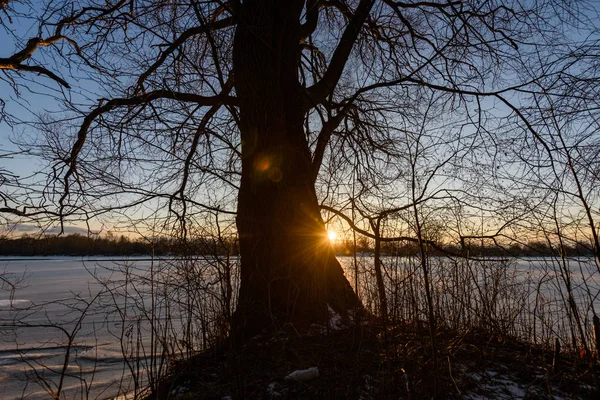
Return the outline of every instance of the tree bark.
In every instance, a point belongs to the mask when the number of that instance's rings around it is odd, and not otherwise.
[[[301,27],[300,22],[303,0],[256,0],[243,2],[238,10],[240,19],[234,39],[233,60],[236,92],[239,102],[242,149],[242,174],[238,200],[237,226],[240,240],[241,266],[241,284],[237,307],[233,321],[233,334],[247,337],[265,328],[278,328],[287,323],[310,323],[328,319],[328,306],[341,313],[360,304],[331,249],[320,212],[312,177],[311,156],[303,125],[305,114],[301,107],[304,91],[298,80]]]

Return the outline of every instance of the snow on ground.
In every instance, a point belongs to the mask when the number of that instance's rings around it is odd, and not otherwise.
[[[481,379],[479,381],[479,386],[476,391],[481,391],[485,394],[470,393],[465,395],[465,398],[473,400],[487,399],[491,398],[490,395],[495,399],[524,399],[527,395],[527,391],[522,388],[519,384],[509,379],[498,376],[496,372],[492,371],[487,371],[487,380]]]
[[[186,394],[190,390],[189,387],[190,381],[187,381],[183,384],[176,387],[170,392],[171,396],[178,397],[180,397]]]
[[[285,388],[281,388],[284,390],[278,389],[278,385],[276,382],[272,382],[268,385],[267,390],[267,394],[272,398],[280,397],[284,395],[286,392]]]
[[[514,372],[507,369],[503,371],[491,369],[487,369],[476,373],[471,373],[469,377],[476,382],[475,388],[467,393],[462,392],[463,398],[471,400],[495,399],[505,400],[520,399],[543,398],[549,398],[560,400],[574,397],[563,393],[555,387],[550,386],[551,392],[550,398],[547,392],[548,391],[547,380],[543,375],[533,373],[532,375],[527,377],[519,376]]]
[[[336,330],[340,330],[345,328],[345,324],[343,322],[342,318],[332,307],[328,305],[328,309],[330,317],[330,321],[329,322],[332,329]]]

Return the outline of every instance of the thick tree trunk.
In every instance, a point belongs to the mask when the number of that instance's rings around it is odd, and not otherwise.
[[[358,307],[359,303],[331,249],[320,213],[311,175],[311,157],[303,125],[305,115],[300,106],[303,94],[298,79],[300,17],[303,1],[254,1],[242,2],[233,50],[236,93],[240,102],[240,126],[242,145],[242,175],[238,201],[237,227],[240,239],[241,265],[241,287],[233,325],[234,334],[247,336],[266,328],[276,328],[288,323],[307,323],[327,319],[329,306],[339,312]]]

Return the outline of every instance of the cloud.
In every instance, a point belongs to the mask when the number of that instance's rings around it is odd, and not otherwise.
[[[93,234],[97,233],[98,232],[89,231],[85,228],[70,226],[65,226],[63,232],[64,230],[63,234],[78,234],[87,235],[88,233]],[[58,225],[57,227],[53,227],[46,230],[44,234],[51,235],[56,235],[60,233],[60,228]]]
[[[26,224],[13,224],[8,227],[7,231],[11,232],[13,235],[24,234],[41,234],[42,230],[39,226]],[[63,231],[63,235],[76,234],[86,235],[91,234],[98,234],[98,231],[89,231],[85,228],[73,226],[65,226]],[[60,226],[49,228],[42,232],[46,235],[58,235],[60,232]]]
[[[13,224],[7,229],[14,232],[30,233],[28,232],[39,232],[40,230],[41,229],[37,226],[24,224]]]

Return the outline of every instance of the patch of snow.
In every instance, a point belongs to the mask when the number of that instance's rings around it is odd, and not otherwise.
[[[329,305],[328,304],[328,309],[330,317],[329,323],[330,323],[331,328],[335,330],[339,330],[344,328],[344,325],[341,316]]]
[[[277,390],[277,386],[276,382],[272,382],[268,385],[267,390],[267,394],[271,397],[278,397],[283,395],[278,391]]]
[[[591,391],[596,389],[595,388],[595,387],[585,383],[581,383],[580,386],[582,389]]]
[[[179,397],[184,395],[188,390],[188,388],[184,386],[180,386],[176,388],[172,390],[171,389],[170,395],[175,397]]]
[[[284,378],[285,380],[290,381],[290,380],[303,382],[315,379],[319,377],[319,372],[317,367],[313,367],[303,370],[297,370],[291,373]]]
[[[187,380],[184,384],[179,386],[175,388],[170,392],[171,396],[178,397],[180,397],[184,395],[191,389],[186,385],[190,383]]]
[[[516,383],[507,379],[500,379],[499,382],[502,385],[504,385],[504,391],[509,397],[513,399],[518,398],[524,398],[527,394],[527,392],[523,389]]]
[[[348,310],[348,317],[350,322],[353,323],[354,323],[356,316],[358,312],[358,310],[356,309],[352,309]]]
[[[523,388],[509,376],[505,376],[496,371],[487,370],[481,372],[481,375],[475,374],[470,377],[479,382],[479,391],[483,392],[483,394],[475,393],[466,394],[465,398],[473,400],[488,399],[501,399],[505,400],[514,399],[525,399],[528,395],[527,391]]]
[[[314,323],[310,326],[310,330],[309,334],[327,334],[327,327],[323,325],[315,323]]]
[[[225,396],[220,400],[232,400],[234,399],[230,396]]]

